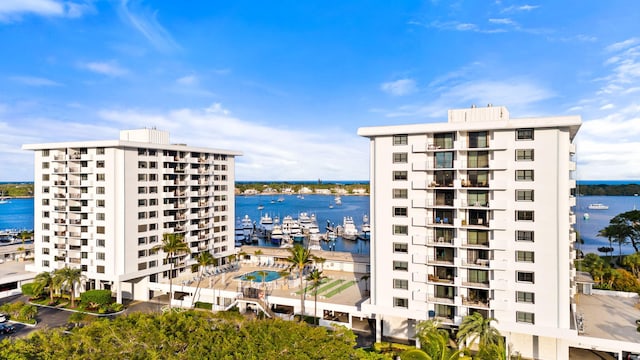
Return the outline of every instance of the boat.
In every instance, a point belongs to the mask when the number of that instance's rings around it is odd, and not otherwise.
[[[272,229],[271,232],[271,243],[276,244],[280,245],[284,236],[281,225],[279,224],[274,224]]]
[[[370,225],[368,222],[368,217],[365,213],[365,215],[363,215],[363,223],[361,228],[362,230],[363,235],[363,239],[368,239],[370,234]]]
[[[605,210],[609,209],[609,206],[601,203],[593,203],[588,205],[588,209],[593,210]]]
[[[589,213],[584,213],[583,215],[583,219],[586,220],[588,220],[590,217]]]
[[[3,192],[0,192],[0,204],[5,204],[10,202],[9,199],[10,198],[6,196],[5,197]]]
[[[341,205],[342,203],[341,197],[340,195],[336,195],[334,199],[334,203],[337,205]]]
[[[346,240],[356,240],[358,237],[358,231],[356,227],[352,217],[348,216],[343,217],[343,221],[341,237]]]
[[[263,210],[264,209],[264,205],[260,204],[261,205],[258,205],[257,209],[259,210]]]
[[[277,200],[277,202],[284,202],[285,200],[286,199],[282,196],[280,196]]]
[[[241,247],[244,243],[244,238],[245,240],[243,229],[241,228],[236,228],[235,231],[235,239],[234,237],[236,247]]]
[[[241,226],[243,230],[244,234],[246,238],[250,238],[253,233],[254,227],[254,225],[252,221],[247,214],[242,218],[241,222]]]
[[[261,216],[260,223],[260,227],[263,232],[268,232],[272,231],[274,223],[273,218],[268,214],[263,214],[265,215]]]

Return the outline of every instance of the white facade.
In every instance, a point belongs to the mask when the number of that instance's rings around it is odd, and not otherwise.
[[[86,280],[83,285],[87,289],[112,289],[117,295],[119,301],[123,298],[147,300],[151,297],[148,282],[163,282],[168,279],[170,267],[166,262],[164,252],[152,250],[161,243],[164,233],[180,233],[189,245],[192,254],[181,256],[174,271],[174,277],[184,272],[190,272],[199,252],[210,251],[215,257],[223,259],[234,252],[234,161],[239,152],[193,147],[169,143],[169,133],[153,129],[121,131],[120,140],[56,143],[24,145],[22,149],[33,150],[35,155],[34,217],[35,229],[35,262],[30,270],[35,272],[50,271],[68,266],[80,268]]]
[[[371,302],[369,310],[378,318],[377,335],[408,339],[415,338],[415,323],[434,317],[445,325],[456,327],[466,315],[476,312],[498,319],[496,326],[507,339],[507,343],[526,357],[547,359],[558,358],[559,334],[575,335],[571,300],[575,290],[574,245],[575,168],[573,140],[582,122],[578,116],[522,119],[510,119],[506,107],[491,107],[450,110],[448,122],[440,123],[361,128],[357,134],[370,138],[371,222]]]

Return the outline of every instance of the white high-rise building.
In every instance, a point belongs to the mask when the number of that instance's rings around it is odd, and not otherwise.
[[[121,131],[119,140],[52,143],[24,145],[22,149],[33,150],[35,154],[34,218],[35,228],[35,261],[29,270],[36,272],[57,270],[66,266],[80,268],[84,277],[82,286],[86,289],[112,289],[120,302],[123,298],[147,300],[153,295],[148,284],[168,282],[170,268],[163,252],[153,249],[161,243],[165,233],[182,234],[192,253],[179,256],[172,277],[191,270],[199,253],[209,251],[223,263],[226,257],[234,253],[234,160],[241,152],[187,146],[183,144],[170,144],[168,132],[151,129]]]
[[[582,122],[579,116],[511,119],[506,107],[489,107],[449,110],[448,122],[360,128],[357,134],[370,138],[371,222],[371,303],[362,307],[377,316],[377,338],[383,336],[414,339],[416,322],[433,318],[452,328],[457,327],[465,316],[475,312],[498,319],[496,326],[506,338],[508,345],[528,358],[563,359],[567,345],[559,346],[559,337],[576,335],[571,300],[575,292],[575,230],[575,146],[573,141]]]

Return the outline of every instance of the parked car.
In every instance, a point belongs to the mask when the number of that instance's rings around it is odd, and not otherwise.
[[[0,323],[3,323],[7,321],[8,320],[8,316],[5,314],[0,313]]]
[[[15,332],[15,329],[13,325],[9,324],[0,324],[0,334],[7,334]]]

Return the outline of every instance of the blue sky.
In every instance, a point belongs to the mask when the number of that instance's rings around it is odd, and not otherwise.
[[[0,129],[0,180],[33,180],[33,153],[21,150],[21,144],[63,141],[117,139],[119,130],[154,126],[170,132],[172,142],[242,151],[236,166],[237,180],[368,179],[369,140],[356,136],[358,127],[446,121],[447,109],[487,103],[507,106],[512,117],[581,115],[584,122],[577,139],[580,179],[640,179],[640,26],[640,4],[636,1],[273,1],[145,1],[1,0],[0,5]]]

